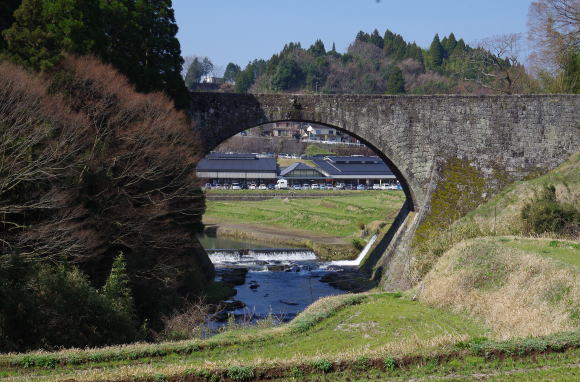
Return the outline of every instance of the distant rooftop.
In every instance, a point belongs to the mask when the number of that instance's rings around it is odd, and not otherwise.
[[[277,172],[277,164],[275,158],[259,158],[254,154],[246,154],[236,153],[232,154],[214,153],[210,153],[197,164],[197,171],[233,171],[256,172]]]

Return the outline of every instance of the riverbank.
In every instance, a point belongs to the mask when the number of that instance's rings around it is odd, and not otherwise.
[[[335,194],[306,199],[269,199],[261,201],[220,201],[208,200],[203,222],[206,226],[206,232],[210,235],[270,243],[274,246],[296,246],[313,249],[321,260],[347,260],[354,259],[368,238],[377,231],[387,229],[404,203],[405,197],[402,192],[371,191],[354,193],[344,193],[335,190]]]

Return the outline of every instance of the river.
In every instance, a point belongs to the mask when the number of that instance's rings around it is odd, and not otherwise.
[[[344,275],[348,272],[356,272],[359,259],[353,261],[331,262],[323,262],[318,260],[314,252],[305,248],[268,248],[268,243],[247,242],[240,240],[202,236],[200,241],[204,246],[216,268],[216,281],[229,281],[232,273],[239,275],[239,269],[247,269],[245,280],[237,280],[243,284],[235,286],[236,294],[228,304],[233,307],[227,312],[222,313],[221,320],[225,314],[233,314],[237,321],[254,321],[271,315],[281,321],[287,321],[293,318],[313,302],[322,297],[347,293],[348,291],[332,286],[336,283],[323,281],[331,281],[336,274]]]

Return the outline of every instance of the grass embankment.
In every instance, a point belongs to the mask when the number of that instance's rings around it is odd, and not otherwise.
[[[385,378],[405,378],[437,375],[468,376],[476,374],[496,375],[500,372],[512,372],[515,378],[529,368],[534,374],[564,377],[578,372],[577,361],[579,354],[580,334],[572,333],[542,338],[503,342],[495,342],[482,339],[491,332],[475,322],[459,315],[403,298],[399,294],[383,294],[345,295],[319,300],[289,324],[277,328],[234,330],[204,341],[188,341],[154,345],[140,344],[91,350],[69,350],[53,353],[36,353],[0,356],[0,376],[18,380],[44,380],[48,381],[74,379],[79,381],[98,380],[241,380],[282,378],[290,380],[330,373],[327,379],[357,378],[364,380],[367,375]]]
[[[353,240],[365,239],[379,229],[388,227],[399,211],[405,199],[404,193],[395,191],[360,191],[355,194],[342,195],[336,190],[336,196],[325,196],[313,199],[273,199],[258,201],[208,201],[204,222],[224,226],[224,230],[218,231],[218,235],[257,240],[263,239],[267,236],[269,242],[276,242],[280,244],[301,244],[313,248],[324,259],[356,256],[358,249],[353,246]],[[274,231],[279,231],[281,237],[276,240]],[[342,246],[347,249],[341,251],[336,250]],[[231,228],[227,229],[228,223]]]
[[[420,240],[416,236],[413,244],[414,260],[412,272],[414,278],[419,282],[425,275],[443,254],[457,243],[477,237],[500,236],[528,236],[533,235],[522,218],[522,208],[542,192],[546,185],[554,185],[556,200],[565,205],[580,206],[580,153],[576,153],[560,166],[544,175],[531,179],[512,183],[490,200],[471,211],[449,226],[441,225],[434,234],[427,236],[429,240]],[[543,236],[557,239],[562,237],[556,234],[550,233]]]
[[[522,239],[515,237],[492,237],[469,240],[456,245],[444,255],[426,277],[419,288],[419,299],[425,303],[457,312],[464,312],[493,329],[495,338],[502,339],[517,337],[545,335],[559,332],[580,330],[580,283],[578,279],[579,273],[580,245],[570,242],[540,239]]]

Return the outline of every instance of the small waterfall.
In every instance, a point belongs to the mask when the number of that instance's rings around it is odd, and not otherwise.
[[[227,263],[233,263],[259,261],[294,261],[317,260],[315,253],[313,251],[306,249],[284,249],[276,248],[274,249],[251,249],[247,250],[241,249],[217,249],[207,250],[210,259],[214,264]]]
[[[332,261],[329,265],[346,266],[359,266],[367,254],[374,243],[377,239],[377,235],[373,235],[355,260]]]

